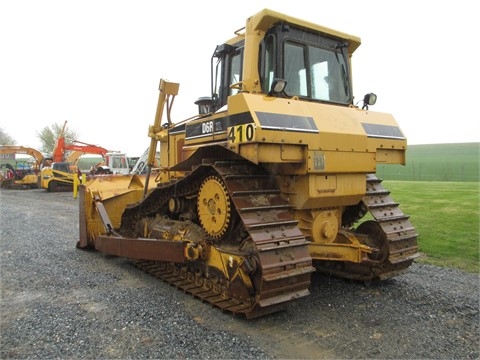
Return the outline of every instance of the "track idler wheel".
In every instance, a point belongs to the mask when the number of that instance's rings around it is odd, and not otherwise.
[[[228,229],[231,222],[231,200],[227,190],[222,180],[215,176],[210,176],[205,179],[201,185],[199,190],[197,202],[197,210],[200,223],[207,234],[215,239],[222,237]]]
[[[368,255],[371,260],[377,261],[381,263],[385,262],[388,257],[388,240],[387,236],[379,224],[375,221],[369,220],[371,221],[366,221],[359,225],[356,231],[358,233],[368,235],[365,245],[379,250]]]

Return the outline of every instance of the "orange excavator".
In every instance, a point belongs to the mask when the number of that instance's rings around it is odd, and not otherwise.
[[[67,121],[65,121],[62,129],[58,137],[52,154],[52,158],[53,162],[62,162],[66,161],[66,155],[68,151],[72,151],[79,152],[76,154],[98,154],[104,156],[110,151],[102,147],[95,145],[90,144],[75,140],[72,142],[67,144],[64,135]]]
[[[79,157],[84,154],[97,154],[102,156],[103,160],[96,165],[94,171],[95,174],[106,173],[111,173],[115,174],[119,173],[128,174],[129,170],[128,161],[126,154],[108,150],[102,147],[75,140],[68,144],[65,139],[65,130],[67,121],[65,121],[56,142],[51,158],[52,162],[51,166],[42,168],[39,180],[39,187],[51,191],[56,191],[62,189],[73,190],[74,176],[80,175],[76,164]]]
[[[68,144],[65,139],[65,130],[67,121],[65,121],[57,139],[52,153],[51,164],[42,168],[38,180],[39,187],[45,189],[50,192],[61,190],[73,190],[74,177],[79,175],[76,165],[76,161],[82,154],[89,153],[99,154],[103,156],[108,152],[108,150],[98,146],[85,143],[78,141],[74,141]]]
[[[66,120],[57,140],[52,157],[53,162],[71,162],[75,164],[75,160],[78,160],[78,157],[84,154],[97,154],[102,156],[104,160],[97,164],[98,170],[101,170],[101,166],[110,168],[108,169],[114,174],[128,174],[130,171],[128,158],[123,152],[108,150],[99,146],[86,143],[76,140],[68,144],[66,143],[64,135],[67,122]],[[67,156],[67,152],[74,151]]]

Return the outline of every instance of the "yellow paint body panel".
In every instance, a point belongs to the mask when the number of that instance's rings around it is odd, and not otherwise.
[[[316,175],[310,175],[296,176],[292,177],[288,176],[279,176],[279,183],[282,191],[288,199],[289,203],[293,205],[295,209],[313,209],[344,206],[358,203],[365,194],[365,175],[361,174]]]
[[[101,200],[109,216],[112,226],[117,229],[120,225],[121,217],[125,208],[129,205],[135,204],[142,199],[144,191],[145,176],[139,175],[104,175],[95,177],[84,184],[80,186],[80,199],[84,211],[79,215],[85,217],[83,223],[87,225],[84,234],[81,235],[81,239],[93,241],[97,235],[106,233],[105,227],[98,213],[95,203],[96,198]],[[149,181],[149,191],[156,187],[155,177],[153,174]]]
[[[369,124],[399,128],[391,114],[370,112],[356,108],[314,103],[291,99],[270,98],[262,96],[242,93],[229,98],[229,113],[234,114],[249,111],[255,124],[255,139],[249,142],[241,143],[229,143],[229,149],[238,153],[255,163],[270,162],[303,162],[305,153],[300,147],[308,147],[309,161],[309,171],[334,172],[361,172],[368,173],[375,172],[376,162],[383,162],[403,164],[405,160],[406,139],[373,138],[367,135],[362,124]],[[311,117],[318,131],[307,132],[295,131],[295,128],[285,129],[278,128],[274,130],[263,128],[256,113],[273,113],[293,117],[298,116]],[[315,152],[322,152],[325,159],[325,169],[320,169],[312,164]],[[293,145],[298,145],[299,149],[294,149]],[[283,145],[276,147],[271,144]]]

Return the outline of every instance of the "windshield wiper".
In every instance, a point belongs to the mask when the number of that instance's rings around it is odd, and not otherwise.
[[[343,82],[345,94],[347,96],[349,96],[349,83],[348,78],[349,80],[348,71],[348,66],[346,67],[344,61],[343,63],[340,61],[338,53],[335,52],[335,54],[337,61],[341,66],[341,70],[343,79]],[[345,60],[345,56],[342,50],[342,54],[344,57]]]

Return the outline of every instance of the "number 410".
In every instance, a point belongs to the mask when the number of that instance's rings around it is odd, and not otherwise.
[[[247,142],[251,141],[254,139],[255,135],[255,127],[253,123],[248,123],[250,124],[247,124],[236,126],[231,127],[228,132],[227,140],[228,140],[234,143]]]

